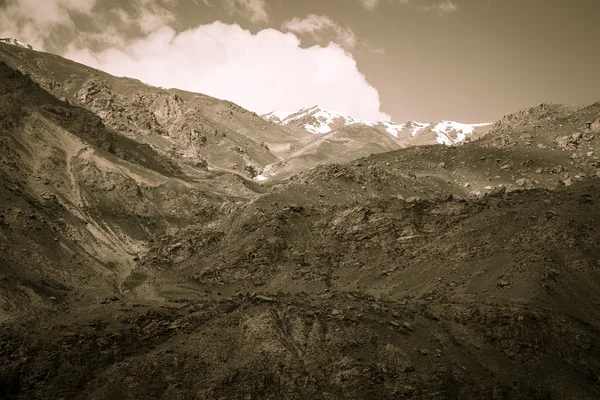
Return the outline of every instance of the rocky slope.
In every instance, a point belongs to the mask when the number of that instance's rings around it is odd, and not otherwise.
[[[139,253],[145,252],[156,235],[183,225],[196,218],[211,219],[226,202],[231,204],[257,196],[251,184],[238,176],[216,171],[212,172],[191,167],[159,153],[147,144],[137,142],[105,126],[98,116],[53,97],[24,75],[0,62],[0,178],[2,182],[3,200],[0,207],[2,262],[0,271],[4,289],[0,295],[0,318],[35,304],[50,304],[57,299],[72,300],[74,295],[71,291],[98,283],[104,290],[90,289],[94,296],[119,289],[118,282],[132,270]]]
[[[600,362],[598,329],[600,297],[598,267],[597,202],[600,198],[598,178],[552,192],[536,189],[470,201],[445,198],[434,200],[365,197],[355,200],[349,196],[354,184],[331,184],[328,195],[311,190],[302,197],[300,184],[275,192],[211,225],[198,224],[160,238],[156,247],[141,260],[137,282],[128,285],[130,292],[86,307],[70,306],[68,314],[58,308],[45,328],[54,334],[41,340],[35,320],[12,324],[2,332],[4,385],[20,398],[120,398],[209,398],[472,398],[598,398]],[[370,159],[352,170],[369,172]],[[161,301],[146,298],[152,291]],[[342,183],[349,180],[333,172]]]
[[[318,136],[278,127],[232,104],[191,93],[146,87],[138,81],[116,78],[54,56],[0,43],[0,107],[0,393],[0,398],[15,399],[375,399],[596,399],[600,397],[600,217],[600,103],[580,108],[544,104],[501,119],[483,138],[458,146],[433,145],[386,150],[397,144],[391,134],[352,125]],[[248,177],[268,164],[282,172],[263,186]],[[204,141],[188,128],[208,137]]]

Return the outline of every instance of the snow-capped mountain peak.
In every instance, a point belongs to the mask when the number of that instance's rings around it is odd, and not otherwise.
[[[336,111],[331,111],[319,106],[305,107],[297,111],[282,111],[276,110],[264,115],[263,118],[277,124],[289,126],[296,129],[301,129],[314,134],[325,134],[345,126],[356,125],[363,125],[371,127],[383,132],[384,131],[397,138],[402,135],[404,137],[414,137],[425,132],[433,132],[436,136],[436,143],[450,145],[462,142],[477,129],[491,124],[465,124],[453,121],[443,121],[435,123],[410,121],[400,123],[384,121],[367,121],[351,117]]]
[[[317,105],[312,107],[303,108],[295,112],[280,111],[276,110],[264,115],[263,118],[282,125],[291,125],[304,128],[308,132],[316,134],[325,134],[345,126],[360,124],[368,126],[383,125],[391,135],[397,136],[398,131],[403,130],[404,124],[396,124],[388,122],[375,122],[354,118],[339,112],[329,110]]]
[[[263,115],[263,118],[282,125],[300,125],[309,132],[316,134],[322,134],[327,133],[344,126],[362,122],[338,112],[327,110],[317,105],[312,107],[303,108],[295,112],[281,111],[277,110],[267,114]]]
[[[39,50],[34,47],[33,46],[15,39],[11,38],[0,38],[0,42],[22,47],[32,50],[39,51]]]
[[[487,123],[481,124],[467,124],[450,121],[443,121],[435,123],[428,123],[411,121],[402,123],[383,121],[367,121],[351,117],[339,112],[331,111],[317,105],[312,107],[303,108],[295,112],[283,111],[276,110],[262,116],[265,119],[277,124],[288,126],[293,129],[301,129],[314,134],[326,134],[346,126],[357,125],[362,125],[374,128],[382,132],[386,132],[396,138],[402,137],[411,138],[425,132],[433,132],[436,136],[436,143],[450,145],[462,142],[468,136],[473,134],[476,128],[491,125]]]

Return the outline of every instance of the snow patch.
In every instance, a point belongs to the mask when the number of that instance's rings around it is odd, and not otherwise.
[[[387,132],[392,135],[398,138],[398,134],[405,128],[406,124],[401,123],[397,124],[399,123],[382,122],[381,124],[385,127]]]
[[[433,130],[437,135],[437,143],[447,145],[452,145],[456,143],[462,142],[467,138],[465,137],[474,133],[476,127],[478,127],[490,125],[490,123],[474,124],[466,124],[460,123],[453,121],[443,121],[434,126]],[[456,132],[456,138],[452,139],[448,134],[452,132]]]
[[[411,123],[413,129],[411,132],[411,136],[413,137],[417,135],[419,131],[420,131],[430,126],[432,124],[428,123],[412,122]]]
[[[358,124],[366,125],[371,127],[380,123],[378,122],[367,121],[353,118],[339,112],[327,110],[319,106],[303,108],[296,112],[289,112],[277,110],[264,115],[263,118],[284,125],[288,125],[295,122],[301,123],[304,118],[311,118],[302,125],[307,131],[316,134],[323,134],[328,133],[335,129],[336,125],[341,125],[346,126]]]

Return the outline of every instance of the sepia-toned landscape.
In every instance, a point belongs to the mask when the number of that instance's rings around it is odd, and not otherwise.
[[[233,101],[194,91],[192,87],[167,88],[143,81],[144,76],[118,76],[67,58],[74,53],[41,51],[54,36],[29,44],[28,31],[18,26],[23,37],[0,39],[0,399],[599,399],[600,389],[600,101],[575,105],[544,101],[489,119],[472,120],[439,118],[434,104],[429,118],[394,120],[378,108],[352,114],[315,101],[287,111],[252,111]],[[469,8],[469,2],[412,2],[395,4],[438,21]],[[392,5],[383,1],[356,1],[366,18]],[[20,0],[0,1],[0,22],[22,5]],[[336,47],[350,58],[355,45],[348,47],[348,34],[338,30]],[[231,1],[231,16],[252,2]],[[288,31],[301,35],[300,21],[289,20]],[[82,13],[58,0],[58,9]],[[588,84],[600,90],[598,76]]]

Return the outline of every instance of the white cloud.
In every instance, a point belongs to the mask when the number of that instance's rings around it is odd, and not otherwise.
[[[175,20],[175,17],[168,11],[163,8],[152,5],[146,6],[142,4],[139,8],[137,17],[132,21],[140,27],[141,31],[145,34],[149,33]]]
[[[426,11],[436,11],[443,14],[444,13],[448,13],[458,11],[458,7],[456,4],[449,0],[445,0],[445,1],[431,5],[431,6],[424,7],[422,8]]]
[[[365,9],[370,11],[375,9],[379,2],[379,0],[361,0],[361,3],[362,5]]]
[[[299,34],[309,34],[315,39],[319,41],[327,40],[327,37],[331,38],[338,44],[347,49],[351,49],[357,44],[357,38],[353,31],[347,28],[344,28],[326,16],[322,15],[311,14],[302,19],[296,17],[283,23],[282,30],[292,32]]]
[[[338,45],[331,43],[326,46],[301,47],[299,39],[293,33],[285,33],[272,29],[266,29],[254,34],[238,26],[216,22],[177,34],[172,28],[165,26],[153,32],[146,37],[129,43],[126,50],[112,48],[96,53],[73,45],[64,56],[117,75],[133,77],[156,86],[179,88],[233,101],[242,106],[259,113],[265,113],[276,109],[293,110],[317,104],[359,118],[370,120],[390,120],[389,116],[381,111],[378,91],[368,83],[358,69],[354,58]]]
[[[345,49],[353,47],[357,41],[353,32],[340,27],[328,18],[315,16],[302,20],[297,19],[290,21],[290,28],[309,34],[332,33],[338,43],[302,48],[298,37],[292,33],[284,33],[274,29],[266,29],[254,34],[235,25],[216,22],[178,33],[169,26],[176,19],[169,11],[152,0],[134,0],[128,12],[121,8],[115,8],[104,14],[97,13],[95,0],[5,0],[5,7],[0,8],[0,37],[14,37],[43,49],[49,47],[58,48],[54,31],[76,33],[61,55],[120,76],[129,76],[157,86],[172,87],[198,92],[233,101],[251,110],[262,113],[278,109],[292,110],[317,104],[359,118],[371,120],[389,120],[389,116],[380,111],[379,92],[368,83],[357,67],[356,61]],[[220,0],[235,8],[230,12],[247,12],[247,17],[259,21],[268,18],[262,0]],[[74,13],[87,14],[86,23],[92,23],[94,29],[83,31],[71,19]],[[131,39],[131,27],[137,28],[143,37]]]
[[[224,6],[230,14],[239,14],[247,18],[252,22],[267,22],[269,18],[266,9],[265,0],[221,0]]]
[[[440,13],[446,13],[451,12],[458,11],[458,6],[450,0],[446,0],[444,1],[431,4],[431,0],[387,0],[387,3],[393,4],[410,5],[422,11],[436,11]],[[379,0],[360,0],[361,5],[368,11],[372,11],[382,2]]]
[[[74,27],[70,13],[76,13],[85,14],[90,13],[96,4],[96,0],[5,0],[5,4],[0,10],[0,37],[13,37],[25,41],[39,48],[44,48],[45,41],[51,34],[54,28],[59,26],[64,27]]]
[[[437,6],[438,9],[443,12],[453,12],[458,10],[458,6],[450,1],[451,0],[445,0],[447,1],[443,3],[439,3]]]
[[[6,6],[0,9],[0,37],[13,37],[33,45],[37,48],[46,49],[48,44],[54,44],[54,35],[60,28],[63,32],[70,31],[72,35],[72,40],[82,43],[112,45],[123,45],[125,40],[123,36],[119,31],[119,24],[128,28],[137,27],[141,33],[147,34],[176,20],[174,15],[154,0],[130,0],[128,13],[121,7],[114,7],[108,12],[96,12],[95,7],[100,0],[7,0]],[[84,33],[73,21],[73,14],[87,15],[89,25]],[[173,0],[162,0],[168,4]]]

